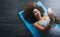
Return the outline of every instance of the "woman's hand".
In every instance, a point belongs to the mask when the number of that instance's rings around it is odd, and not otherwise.
[[[54,17],[53,16],[49,16],[50,20],[50,25],[53,25],[55,21]]]
[[[52,25],[55,21],[55,15],[56,15],[52,10],[51,8],[48,8],[48,15],[50,19],[50,24]]]

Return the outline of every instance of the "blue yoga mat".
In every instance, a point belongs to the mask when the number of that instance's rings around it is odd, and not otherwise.
[[[19,16],[20,16],[22,20],[25,24],[34,37],[45,37],[45,34],[42,32],[37,30],[32,23],[27,22],[27,21],[23,16],[23,14],[24,10],[23,10],[19,12]],[[47,10],[41,2],[42,1],[38,1],[36,4],[39,6],[43,6],[41,7],[43,8],[45,12],[44,11],[44,15],[47,14]],[[56,26],[60,28],[60,25],[57,24]]]

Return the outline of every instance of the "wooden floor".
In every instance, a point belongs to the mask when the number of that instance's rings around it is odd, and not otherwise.
[[[36,2],[40,0],[22,0],[24,1],[20,0],[0,0],[0,37],[33,37],[29,30],[28,29],[24,24],[19,16],[18,17],[18,12],[23,9],[24,9],[24,7],[28,4],[32,2]],[[59,16],[60,12],[59,9],[60,11],[60,3],[59,5],[60,1],[60,0],[56,1],[58,0],[41,0],[41,1],[44,5],[46,8],[51,7],[52,7],[53,11],[57,13],[55,14],[59,15],[57,16],[60,17],[60,14]]]

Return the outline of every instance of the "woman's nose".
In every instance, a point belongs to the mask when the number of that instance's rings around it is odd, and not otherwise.
[[[36,16],[39,16],[39,13],[36,13]]]

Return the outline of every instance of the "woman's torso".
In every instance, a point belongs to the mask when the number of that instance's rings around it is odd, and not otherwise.
[[[38,22],[38,24],[44,27],[45,27],[49,24],[50,20],[49,16],[47,15],[43,16]]]
[[[48,37],[50,36],[51,37],[59,37],[60,35],[60,30],[55,24],[53,25],[52,25],[48,33],[47,34]],[[49,26],[50,19],[48,15],[45,16],[41,18],[44,18],[42,20],[38,21],[38,23],[40,26],[47,27],[48,24]]]

